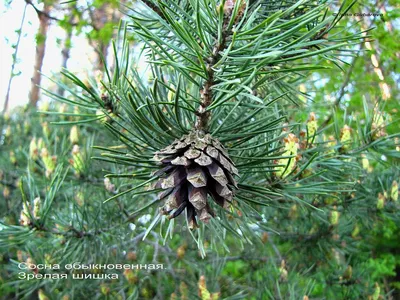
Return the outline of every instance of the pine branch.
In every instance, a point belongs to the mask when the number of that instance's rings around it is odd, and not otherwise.
[[[104,229],[100,229],[92,231],[81,231],[73,227],[70,227],[69,230],[65,231],[60,231],[56,229],[50,229],[36,222],[32,222],[34,223],[29,224],[29,227],[38,231],[44,232],[56,235],[60,235],[68,237],[73,237],[80,238],[89,237],[102,234],[109,230],[111,228]]]
[[[7,87],[7,91],[4,104],[3,110],[3,114],[8,110],[8,106],[10,94],[11,84],[12,86],[12,81],[15,75],[14,74],[14,70],[17,63],[17,56],[20,42],[22,34],[22,31],[25,19],[26,13],[27,3],[24,8],[24,9],[20,25],[18,32],[18,36],[17,41],[15,45],[15,48],[13,56],[13,62],[11,68],[10,76]]]
[[[163,14],[159,7],[158,7],[150,0],[142,0],[143,3],[151,9],[160,17],[166,21],[168,22],[164,15]]]
[[[345,94],[346,89],[350,81],[350,79],[354,69],[356,60],[357,60],[360,50],[359,50],[356,55],[353,59],[351,63],[351,65],[348,69],[346,74],[345,79],[339,91],[339,94],[337,98],[333,104],[333,106],[335,109],[339,107],[341,101]],[[329,115],[320,126],[320,130],[321,130],[327,126],[331,120],[334,114],[331,110],[331,112]]]
[[[63,20],[52,16],[48,13],[39,9],[33,4],[32,0],[25,0],[26,4],[32,6],[32,7],[35,11],[37,14],[39,18],[47,18],[47,19],[59,22],[62,22]],[[68,24],[72,26],[76,26],[79,24],[75,22],[72,22]]]
[[[231,16],[237,0],[227,0],[223,8],[224,12],[224,18],[223,25],[221,33],[221,41],[217,40],[214,46],[212,51],[212,55],[206,59],[207,63],[207,79],[203,85],[201,92],[201,102],[196,113],[197,117],[195,128],[200,131],[204,132],[208,130],[208,124],[210,117],[210,111],[207,111],[207,108],[212,104],[213,98],[212,88],[215,83],[214,72],[214,66],[218,61],[220,57],[220,52],[226,48],[227,42],[233,32],[228,28]],[[236,17],[235,24],[239,21],[241,17],[241,13]]]

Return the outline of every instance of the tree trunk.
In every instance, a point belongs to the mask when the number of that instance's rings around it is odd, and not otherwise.
[[[65,38],[62,51],[61,50],[62,58],[61,69],[65,69],[67,68],[67,64],[70,57],[71,42],[72,34],[72,30],[68,30]],[[57,91],[60,96],[63,96],[65,92],[65,89],[61,86],[59,86]]]
[[[36,54],[35,59],[34,70],[33,75],[31,79],[31,88],[29,96],[29,102],[31,106],[36,106],[39,99],[39,95],[40,91],[39,86],[41,82],[41,73],[45,52],[46,42],[49,24],[49,18],[46,16],[49,14],[51,6],[45,4],[43,9],[43,13],[38,14],[39,20],[39,29],[37,35]]]
[[[104,70],[104,60],[106,60],[108,55],[108,50],[110,43],[111,42],[100,42],[99,47],[96,53],[97,53],[97,64],[95,68],[95,70],[97,70],[103,72]]]
[[[107,23],[111,23],[117,26],[119,18],[121,20],[121,14],[118,7],[116,7],[111,4],[106,2],[100,7],[93,12],[92,17],[92,21],[94,30],[98,31],[102,30]],[[97,57],[96,64],[93,70],[97,71],[104,72],[104,60],[106,61],[108,54],[111,39],[115,37],[115,29],[110,39],[100,39],[96,41],[93,41],[92,45],[96,50]],[[127,0],[121,0],[119,5],[123,5]]]

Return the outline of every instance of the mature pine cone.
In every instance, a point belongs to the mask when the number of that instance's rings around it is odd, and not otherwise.
[[[233,176],[238,174],[237,170],[225,149],[218,140],[214,139],[208,134],[204,134],[197,131],[194,131],[175,141],[169,146],[156,153],[154,160],[160,163],[163,167],[154,174],[161,177],[154,187],[163,190],[159,195],[160,200],[167,198],[165,205],[162,209],[162,213],[170,215],[169,218],[174,218],[181,214],[186,208],[188,221],[191,228],[197,227],[196,214],[202,222],[207,222],[214,214],[207,201],[209,194],[217,204],[227,209],[232,201],[233,195],[232,191],[233,187],[237,188],[237,184]],[[171,214],[174,209],[176,210]]]

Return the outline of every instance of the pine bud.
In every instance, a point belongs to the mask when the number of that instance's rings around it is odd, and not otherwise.
[[[352,277],[353,269],[352,271],[352,267],[353,266],[349,265],[348,266],[344,272],[343,275],[343,279],[350,280]]]
[[[244,12],[246,8],[246,1],[240,0],[226,0],[224,7],[224,13],[226,17],[231,16],[235,7],[236,3],[239,2],[239,5],[236,17],[235,18],[234,22],[237,23],[243,15]],[[233,27],[232,31],[235,32],[235,27]]]
[[[400,152],[400,139],[396,137],[395,140],[396,151]]]
[[[335,210],[331,211],[330,218],[330,224],[334,226],[338,225],[339,221],[339,219],[340,213],[335,209],[337,209],[335,205],[333,208]]]
[[[67,105],[65,103],[61,103],[63,104],[60,104],[58,108],[58,112],[61,114],[65,113],[67,110]]]
[[[303,298],[303,300],[309,300],[309,297],[306,295],[304,295]]]
[[[375,286],[374,292],[372,296],[372,300],[379,300],[380,294],[380,292],[381,290],[379,285],[376,281]]]
[[[179,260],[183,259],[183,258],[185,255],[186,249],[186,245],[181,245],[183,246],[178,247],[177,252],[177,257]]]
[[[38,111],[42,111],[45,112],[49,111],[50,104],[49,101],[45,100],[41,101],[41,102],[38,109],[40,110]]]
[[[38,197],[34,199],[33,204],[33,216],[35,219],[39,219],[40,217],[40,210],[41,202],[40,197]]]
[[[17,163],[17,159],[14,151],[10,151],[9,157],[10,161],[13,165],[16,165]]]
[[[79,142],[79,130],[77,126],[75,125],[71,127],[70,134],[70,141],[72,145],[78,144]]]
[[[53,157],[49,155],[47,148],[42,148],[41,151],[41,156],[43,163],[45,167],[46,173],[46,177],[48,177],[54,172],[56,165],[56,158],[54,155]]]
[[[363,169],[367,171],[369,173],[371,173],[373,170],[372,166],[370,166],[369,161],[366,155],[367,154],[361,154],[362,159],[361,160]]]
[[[103,295],[109,295],[110,291],[110,287],[106,284],[104,283],[100,285],[100,290]]]
[[[124,276],[129,283],[130,284],[136,284],[138,281],[138,277],[135,273],[134,270],[130,269],[125,269],[123,273]]]
[[[308,102],[307,101],[307,98],[302,94],[305,94],[307,91],[306,86],[304,84],[300,84],[299,86],[299,90],[301,93],[299,96],[299,100],[300,100],[304,103]]]
[[[126,256],[127,260],[131,261],[135,261],[137,259],[137,255],[136,252],[131,251],[127,253]]]
[[[397,202],[398,200],[399,193],[398,188],[399,190],[397,181],[393,181],[392,183],[391,192],[391,197],[392,201]]]
[[[73,147],[72,154],[72,159],[71,163],[75,172],[75,175],[79,177],[83,172],[84,170],[84,162],[82,153],[80,152],[80,148],[79,146],[75,144]]]
[[[3,190],[3,196],[6,200],[7,199],[10,197],[10,190],[6,185]]]
[[[224,12],[226,16],[227,14],[227,16],[231,14],[234,8],[236,0],[226,0],[224,6]]]
[[[298,215],[298,208],[296,204],[293,204],[290,209],[289,212],[289,218],[293,220],[297,219]]]
[[[10,119],[10,113],[9,112],[5,112],[3,115],[4,121],[8,122]]]
[[[46,295],[42,289],[39,289],[38,294],[38,299],[41,300],[50,300]]]
[[[211,299],[211,294],[207,289],[206,284],[206,280],[204,275],[201,275],[198,284],[198,291],[199,297],[203,300],[207,300]]]
[[[16,179],[15,182],[15,186],[19,188],[20,190],[22,187],[22,181],[21,177],[20,177]]]
[[[30,204],[28,203],[23,202],[23,208],[20,214],[20,219],[19,219],[21,227],[22,226],[27,226],[31,224],[30,215]]]
[[[77,204],[82,207],[84,204],[84,194],[80,189],[74,196],[74,198]]]
[[[4,136],[6,137],[4,138],[8,138],[11,137],[12,133],[12,129],[10,125],[8,125],[5,130]]]
[[[172,89],[168,91],[168,93],[167,97],[169,102],[173,102],[174,97],[175,93],[173,90],[174,88],[172,84],[170,87]]]
[[[48,124],[48,122],[44,122],[41,124],[42,126],[43,135],[48,138],[50,135],[50,130]]]
[[[382,210],[384,208],[385,204],[385,196],[381,193],[378,194],[377,206],[376,206],[378,210]]]
[[[375,110],[375,113],[372,122],[371,126],[372,134],[372,138],[374,139],[378,139],[387,135],[386,130],[386,122],[385,122],[383,113],[378,110]]]
[[[351,234],[352,238],[356,238],[359,234],[360,232],[360,228],[358,224],[356,222],[356,224]]]
[[[36,161],[38,158],[38,147],[36,142],[36,138],[32,138],[31,143],[30,141],[29,151],[29,155],[32,160]]]
[[[274,169],[276,169],[275,173],[278,177],[283,178],[287,176],[295,169],[298,152],[299,145],[298,143],[298,139],[294,134],[290,133],[284,140],[284,152],[281,156],[293,156],[295,157],[287,158],[282,158],[278,160],[277,164],[283,166],[279,166]]]
[[[342,264],[344,260],[344,258],[342,254],[337,250],[334,248],[332,248],[332,253],[333,257],[335,260],[337,264]]]
[[[337,142],[334,136],[332,136],[332,135],[328,137],[328,143],[327,141],[326,146],[328,149],[327,154],[334,154],[335,152],[335,151],[334,147],[336,146]],[[325,137],[324,140],[325,142]]]
[[[314,112],[311,112],[309,116],[309,118],[307,122],[307,127],[308,143],[310,144],[314,141],[316,132],[317,132],[318,124],[317,126],[316,116]]]
[[[53,258],[52,258],[50,254],[46,253],[45,256],[44,260],[45,264],[53,264],[55,262]]]
[[[23,126],[25,135],[26,134],[28,134],[31,128],[31,123],[29,121],[25,120]]]
[[[24,252],[21,250],[17,250],[17,258],[19,262],[25,261],[24,260]]]
[[[17,124],[15,130],[16,128],[16,133],[19,134],[23,133],[22,132],[22,129],[20,124]]]
[[[342,148],[344,150],[348,150],[350,145],[348,144],[351,142],[352,136],[351,138],[351,133],[352,129],[347,125],[346,125],[342,128],[341,133],[340,141],[342,145],[341,149]]]
[[[179,291],[181,295],[181,300],[186,300],[188,299],[188,295],[189,291],[188,292],[188,287],[185,283],[185,282],[182,281],[179,286]]]
[[[317,233],[319,229],[320,228],[316,225],[318,224],[313,224],[313,225],[309,231],[308,235],[309,233],[309,235],[313,235]]]
[[[44,138],[39,138],[37,142],[37,145],[38,151],[42,151],[40,150],[46,147],[45,144],[45,143],[43,139]]]
[[[115,185],[110,182],[112,181],[108,178],[104,178],[104,184],[105,188],[108,192],[113,193],[115,192]]]
[[[286,268],[286,264],[285,260],[282,260],[281,263],[281,265],[279,269],[280,279],[281,282],[287,282],[288,278],[288,272]]]
[[[267,232],[263,232],[261,238],[262,243],[265,244],[267,243],[269,238],[269,234]]]
[[[205,240],[203,243],[203,248],[206,250],[210,248],[210,244],[209,241]]]
[[[148,287],[143,287],[140,292],[143,298],[147,299],[151,298],[152,295],[150,294],[152,294]]]

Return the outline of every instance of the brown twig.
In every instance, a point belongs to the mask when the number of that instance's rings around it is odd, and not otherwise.
[[[24,8],[24,9],[19,30],[17,41],[15,45],[15,48],[13,56],[13,63],[11,67],[10,77],[8,82],[7,91],[6,95],[3,109],[3,113],[5,113],[8,109],[9,100],[12,81],[14,77],[14,72],[15,66],[17,63],[17,56],[20,42],[22,34],[23,25],[25,20],[27,4],[26,4]]]
[[[211,56],[206,59],[207,65],[207,79],[204,83],[202,89],[200,93],[201,98],[201,102],[196,113],[197,117],[195,125],[196,129],[203,132],[207,131],[208,127],[208,122],[210,118],[210,111],[207,111],[208,106],[212,103],[213,98],[212,87],[215,82],[215,72],[213,68],[218,61],[220,57],[220,52],[226,48],[227,41],[232,32],[228,30],[228,27],[232,12],[235,5],[236,0],[234,1],[225,1],[223,27],[221,33],[221,40],[219,41],[217,40],[214,46],[212,51]],[[237,15],[236,22],[240,19],[241,15]]]
[[[47,12],[41,10],[36,7],[35,4],[33,4],[32,0],[25,0],[26,4],[32,6],[32,7],[38,15],[39,19],[40,17],[44,17],[50,20],[53,20],[59,22],[64,20],[62,20],[52,16]],[[73,26],[77,26],[78,24],[79,23],[71,22],[70,25]]]
[[[148,0],[142,0],[143,3],[151,9],[159,16],[163,19],[167,21],[167,20],[158,6],[155,5],[152,1]]]
[[[80,238],[92,236],[99,235],[105,232],[111,228],[104,229],[100,229],[91,231],[81,231],[71,226],[68,230],[64,231],[60,231],[56,229],[50,229],[46,227],[35,221],[31,223],[29,225],[30,228],[35,229],[38,231],[45,232],[56,235],[61,235],[67,237],[73,237]]]
[[[342,99],[345,94],[346,89],[350,81],[351,75],[353,71],[355,64],[356,61],[358,57],[359,50],[356,55],[353,59],[351,63],[351,65],[347,71],[345,79],[339,91],[339,95],[338,96],[333,104],[333,108],[338,108]],[[321,125],[319,129],[320,130],[324,128],[328,125],[332,118],[334,114],[332,111],[331,111],[327,118],[324,121]]]

